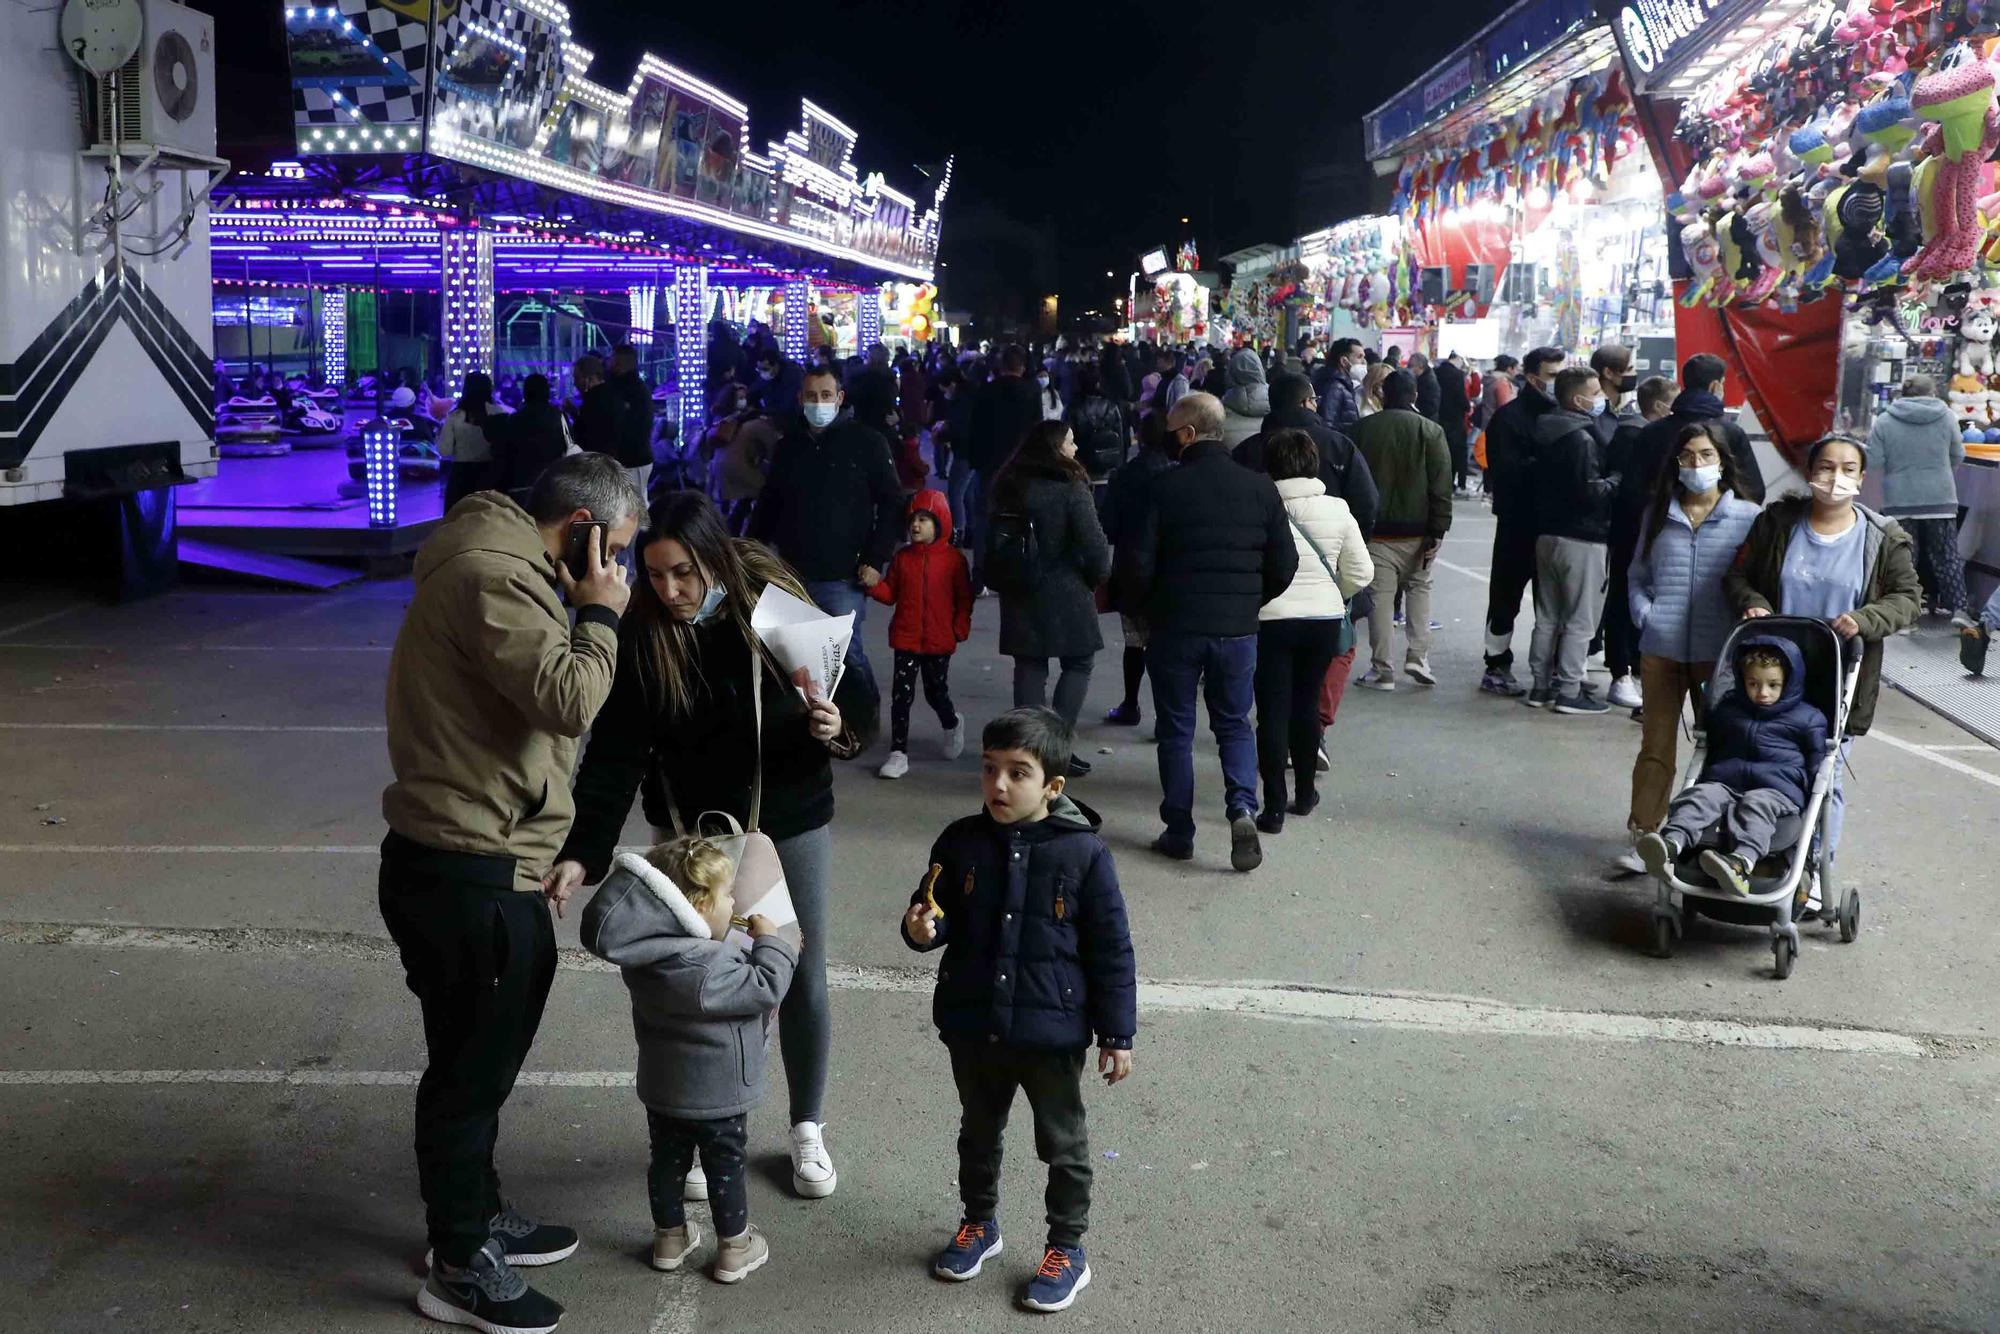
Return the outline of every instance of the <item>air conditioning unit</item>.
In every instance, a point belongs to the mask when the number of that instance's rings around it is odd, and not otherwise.
[[[115,97],[116,135],[123,145],[141,144],[200,157],[213,157],[216,150],[214,19],[173,0],[144,0],[144,34],[139,52],[117,72]],[[97,80],[94,137],[100,145],[111,142],[114,123],[114,78],[107,76]]]

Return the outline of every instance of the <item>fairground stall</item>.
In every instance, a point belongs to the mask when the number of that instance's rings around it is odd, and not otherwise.
[[[1673,322],[1660,177],[1643,151],[1611,29],[1586,0],[1520,0],[1365,121],[1367,153],[1398,176],[1392,211],[1402,236],[1386,270],[1346,274],[1372,327],[1411,331],[1434,353],[1462,352],[1477,359],[1547,344],[1579,351],[1613,340],[1633,347],[1641,374],[1673,364]],[[1362,236],[1356,243],[1378,251],[1385,237]]]
[[[441,511],[434,429],[470,371],[493,373],[504,397],[526,374],[541,373],[566,397],[574,358],[627,341],[637,349],[659,413],[657,458],[701,436],[709,366],[730,364],[742,339],[769,329],[796,360],[824,342],[847,354],[885,337],[884,311],[895,310],[900,337],[923,342],[930,334],[933,271],[950,164],[939,167],[922,203],[854,164],[855,132],[827,109],[802,101],[799,122],[757,151],[743,101],[650,54],[620,91],[592,81],[593,55],[571,39],[568,10],[553,0],[340,0],[332,5],[284,7],[292,75],[296,154],[233,176],[216,190],[211,231],[219,372],[228,383],[218,410],[219,474],[182,497],[183,526],[232,545],[295,555],[374,558],[411,551]],[[361,424],[380,417],[390,428],[363,433]]]
[[[1962,544],[1975,601],[2000,578],[2000,385],[1992,344],[2000,306],[1994,275],[2000,258],[2000,209],[1991,160],[2000,144],[1996,34],[1980,17],[1993,7],[1917,0],[1769,0],[1696,7],[1607,3],[1652,153],[1672,183],[1683,346],[1724,355],[1774,441],[1794,463],[1807,443],[1834,429],[1863,435],[1908,373],[1929,373],[1956,410],[1969,460],[1958,472]],[[2000,708],[1986,720],[1991,735],[2000,736]]]

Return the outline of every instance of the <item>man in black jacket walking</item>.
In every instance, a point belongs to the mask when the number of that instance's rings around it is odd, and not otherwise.
[[[815,366],[804,375],[799,414],[790,418],[772,459],[770,473],[751,518],[749,536],[773,547],[799,574],[815,604],[830,616],[854,612],[853,633],[846,654],[849,669],[861,672],[872,688],[875,682],[863,646],[862,624],[868,599],[865,589],[880,581],[901,532],[904,500],[887,441],[842,410],[844,395],[831,368]]]
[[[619,404],[613,453],[618,462],[627,468],[642,495],[649,495],[648,486],[654,462],[652,439],[654,427],[654,403],[651,390],[639,373],[637,350],[627,343],[613,348],[609,377],[605,386]]]
[[[1432,369],[1439,386],[1438,413],[1437,419],[1444,431],[1453,467],[1455,493],[1461,497],[1468,495],[1468,474],[1469,460],[1468,423],[1471,404],[1466,389],[1466,376],[1463,358],[1455,351]]]
[[[1036,382],[1025,377],[1026,355],[1019,345],[1009,345],[999,353],[998,370],[992,382],[978,389],[971,410],[967,447],[973,482],[966,504],[967,540],[973,556],[973,578],[975,589],[981,588],[986,518],[994,479],[1028,433],[1042,418],[1041,396]]]
[[[1710,354],[1697,354],[1683,363],[1680,392],[1667,416],[1643,428],[1633,445],[1619,495],[1621,508],[1634,513],[1643,510],[1653,489],[1675,454],[1680,431],[1689,424],[1711,423],[1711,433],[1728,446],[1735,466],[1737,495],[1763,505],[1767,493],[1760,466],[1746,434],[1727,413],[1721,398],[1727,367],[1720,357]]]
[[[1556,406],[1536,420],[1533,487],[1538,526],[1534,632],[1531,643],[1532,689],[1525,702],[1532,707],[1552,706],[1560,714],[1603,714],[1609,707],[1584,685],[1590,641],[1596,633],[1603,608],[1611,511],[1620,478],[1604,469],[1605,447],[1593,425],[1606,404],[1595,372],[1575,367],[1558,373],[1555,383]]]
[[[1535,579],[1537,530],[1532,475],[1535,421],[1554,408],[1553,383],[1567,355],[1559,348],[1541,347],[1528,352],[1519,394],[1495,414],[1486,429],[1487,453],[1485,484],[1496,520],[1485,637],[1485,670],[1480,691],[1515,699],[1528,693],[1513,674],[1512,638],[1523,595]]]
[[[1271,380],[1268,392],[1270,411],[1263,421],[1262,430],[1237,446],[1232,455],[1236,462],[1258,473],[1265,473],[1264,450],[1266,440],[1278,430],[1293,429],[1305,431],[1315,442],[1321,462],[1320,477],[1329,494],[1347,502],[1365,538],[1372,533],[1379,507],[1379,494],[1368,465],[1349,437],[1327,425],[1319,413],[1315,390],[1304,375],[1283,371]]]
[[[1225,415],[1220,400],[1197,390],[1181,397],[1168,414],[1167,425],[1180,466],[1153,479],[1142,532],[1132,549],[1132,582],[1143,601],[1151,633],[1146,665],[1153,681],[1164,831],[1152,846],[1171,859],[1190,860],[1195,846],[1193,749],[1196,695],[1204,694],[1223,765],[1234,869],[1248,872],[1262,863],[1256,826],[1258,773],[1255,738],[1250,724],[1260,609],[1288,588],[1298,568],[1298,553],[1275,483],[1236,464],[1221,443]]]

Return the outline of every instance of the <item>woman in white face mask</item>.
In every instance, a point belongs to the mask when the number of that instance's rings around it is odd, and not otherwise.
[[[1746,618],[1778,614],[1826,619],[1842,637],[1865,642],[1861,673],[1849,721],[1849,736],[1865,734],[1871,725],[1879,688],[1883,639],[1916,622],[1921,604],[1921,587],[1914,563],[1912,539],[1900,525],[1856,503],[1866,466],[1865,446],[1849,436],[1832,435],[1815,442],[1806,459],[1811,495],[1776,500],[1757,520],[1741,554],[1725,579],[1730,601]],[[1829,855],[1839,839],[1845,803],[1837,780],[1829,799],[1826,841]]]
[[[1640,678],[1643,702],[1641,747],[1633,770],[1628,831],[1634,836],[1657,830],[1665,819],[1677,772],[1677,742],[1684,700],[1691,698],[1700,710],[1702,691],[1736,616],[1724,592],[1724,577],[1758,515],[1758,505],[1737,495],[1734,456],[1700,423],[1682,427],[1669,469],[1653,480],[1640,541],[1628,570],[1629,608],[1640,637]],[[1620,865],[1635,872],[1644,869],[1635,853]]]

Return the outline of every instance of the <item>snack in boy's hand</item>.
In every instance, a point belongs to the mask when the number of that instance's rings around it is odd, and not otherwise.
[[[935,886],[944,869],[942,864],[933,862],[923,888],[923,900],[932,913],[941,919],[945,916],[935,897]]]

